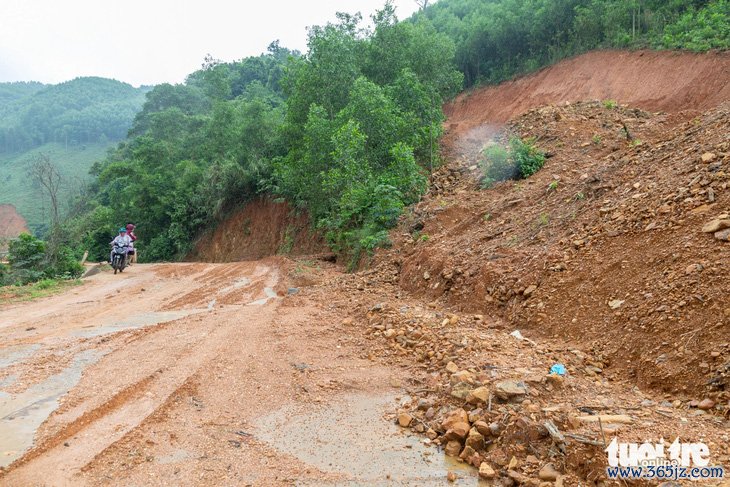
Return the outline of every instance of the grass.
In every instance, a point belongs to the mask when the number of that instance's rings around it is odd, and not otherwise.
[[[48,223],[49,217],[49,201],[34,184],[27,175],[29,165],[41,153],[48,154],[52,163],[56,164],[62,177],[62,183],[60,189],[60,201],[63,211],[67,205],[69,196],[82,184],[90,180],[89,170],[94,162],[104,159],[108,149],[114,146],[117,142],[111,142],[106,144],[88,144],[81,146],[71,146],[67,148],[62,144],[46,144],[40,147],[21,153],[0,155],[0,183],[2,187],[0,194],[0,203],[9,203],[14,205],[18,211],[26,220],[30,229],[35,232],[40,226]]]
[[[82,285],[82,281],[77,279],[73,280],[44,279],[37,282],[21,286],[17,286],[13,285],[0,287],[0,305],[21,302],[25,302],[60,293],[70,288],[77,286]]]

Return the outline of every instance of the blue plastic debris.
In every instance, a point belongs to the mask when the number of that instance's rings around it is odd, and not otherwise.
[[[550,369],[550,374],[554,374],[562,376],[566,375],[567,371],[565,366],[563,364],[557,363],[553,365],[552,365]]]

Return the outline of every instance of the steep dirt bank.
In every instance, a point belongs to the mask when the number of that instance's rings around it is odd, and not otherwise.
[[[494,86],[479,88],[461,95],[445,106],[448,122],[447,144],[474,128],[486,124],[500,124],[533,108],[543,105],[590,100],[614,99],[620,103],[652,111],[706,110],[730,98],[730,53],[713,53],[699,54],[680,52],[634,51],[595,51],[566,60],[528,76]]]
[[[16,237],[22,233],[29,232],[25,219],[19,214],[14,206],[10,204],[0,204],[0,250],[3,246],[2,240]]]
[[[247,204],[242,208],[234,212],[212,231],[199,239],[187,259],[191,261],[220,262],[230,262],[257,259],[276,254],[303,255],[327,252],[328,250],[321,236],[312,231],[308,217],[305,213],[296,213],[286,202],[276,202],[269,198],[259,198]]]

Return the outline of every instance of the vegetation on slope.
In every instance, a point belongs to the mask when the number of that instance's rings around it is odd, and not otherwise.
[[[403,207],[416,201],[425,188],[425,169],[434,163],[443,117],[440,107],[445,98],[456,93],[462,82],[460,74],[452,67],[454,45],[445,35],[437,34],[427,22],[399,23],[390,4],[375,16],[373,30],[362,29],[360,16],[341,14],[337,22],[309,30],[309,52],[303,56],[272,44],[267,54],[233,63],[220,63],[210,59],[182,85],[160,85],[151,91],[130,132],[130,137],[107,160],[93,168],[97,178],[93,193],[78,209],[82,216],[69,223],[72,233],[83,237],[82,247],[101,257],[107,252],[109,238],[119,224],[134,220],[146,246],[140,256],[147,260],[171,259],[188,253],[193,238],[232,207],[263,191],[285,197],[300,208],[306,208],[337,250],[352,255],[356,260],[360,252],[388,242],[386,230],[394,225]]]
[[[34,234],[43,235],[49,230],[51,211],[48,197],[31,174],[33,164],[42,158],[47,158],[55,167],[60,178],[57,197],[61,204],[62,215],[66,213],[68,200],[90,180],[89,170],[93,163],[106,157],[107,150],[125,137],[135,115],[142,106],[147,88],[136,88],[118,81],[100,78],[78,78],[58,85],[45,85],[35,82],[0,83],[0,182],[3,186],[0,196],[0,203],[12,203],[27,221]]]
[[[730,48],[730,0],[519,0],[439,0],[417,15],[415,19],[428,18],[439,32],[445,33],[456,43],[456,62],[460,71],[464,73],[465,87],[480,83],[496,83],[520,74],[532,71],[572,55],[598,48],[637,48],[704,50]]]
[[[75,211],[79,216],[67,225],[83,241],[79,246],[101,259],[117,226],[128,221],[137,222],[145,260],[175,259],[187,253],[195,237],[214,224],[231,208],[262,192],[284,197],[298,207],[307,209],[334,249],[356,262],[363,252],[388,243],[387,234],[405,206],[416,201],[426,188],[426,175],[435,162],[442,120],[441,103],[463,86],[482,81],[498,81],[572,54],[598,47],[672,47],[703,50],[728,47],[727,0],[620,1],[616,0],[441,0],[406,22],[398,22],[390,3],[373,18],[373,28],[364,29],[359,15],[340,14],[337,22],[310,29],[307,54],[291,52],[274,43],[267,54],[224,64],[210,59],[182,85],[161,85],[151,91],[124,144],[92,170],[97,179],[88,197],[80,199]]]

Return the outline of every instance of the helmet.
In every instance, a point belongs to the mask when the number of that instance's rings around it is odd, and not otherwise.
[[[135,225],[130,223],[131,224],[127,224],[126,227],[127,232],[131,232],[135,227]]]
[[[126,232],[127,232],[127,229],[125,227],[121,227],[119,230],[119,233]]]

